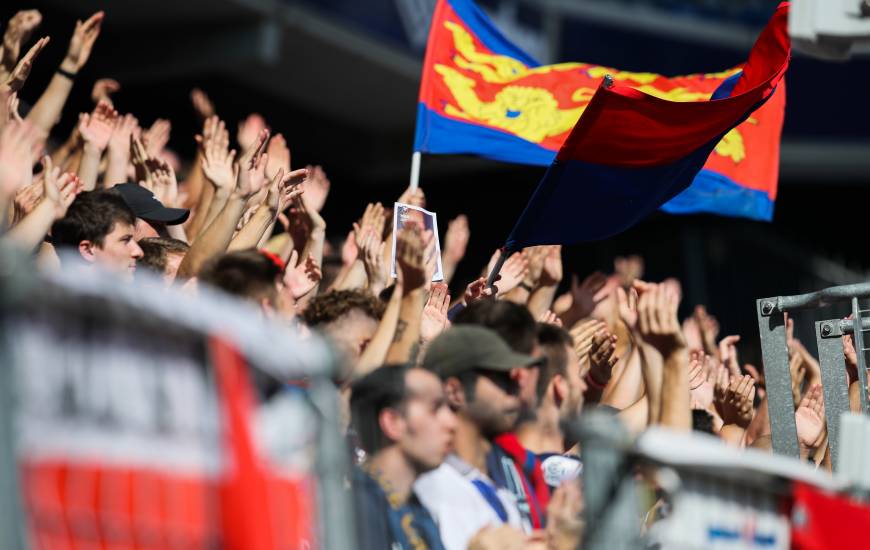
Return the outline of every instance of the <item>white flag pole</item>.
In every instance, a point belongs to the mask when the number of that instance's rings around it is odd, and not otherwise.
[[[412,191],[417,189],[419,186],[419,181],[421,158],[421,152],[415,151],[412,155],[411,171],[410,178],[410,186],[409,186]]]

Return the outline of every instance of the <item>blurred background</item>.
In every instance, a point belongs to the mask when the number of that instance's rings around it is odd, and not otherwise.
[[[291,148],[294,167],[321,163],[333,184],[324,212],[331,240],[343,239],[368,202],[380,200],[390,207],[408,182],[420,72],[434,0],[42,0],[26,3],[6,2],[0,11],[4,24],[18,9],[38,8],[45,18],[37,36],[51,35],[52,41],[21,94],[23,102],[34,102],[62,58],[76,19],[104,9],[107,16],[90,62],[80,76],[54,139],[64,139],[75,121],[75,113],[91,110],[90,89],[96,78],[115,77],[123,88],[113,97],[118,111],[134,113],[145,126],[160,116],[172,121],[170,147],[189,163],[195,151],[193,136],[199,129],[188,96],[194,86],[206,91],[231,129],[250,112],[261,112],[274,132],[283,132]],[[795,54],[787,79],[787,110],[783,138],[780,187],[773,224],[707,216],[655,215],[621,236],[565,249],[566,268],[583,276],[596,269],[610,271],[616,255],[641,254],[646,262],[648,279],[677,276],[684,284],[684,314],[701,302],[719,319],[724,334],[744,334],[744,360],[758,363],[754,299],[867,280],[870,258],[863,250],[866,205],[870,200],[870,53],[858,51],[848,63],[826,62]],[[577,61],[668,75],[718,71],[743,62],[755,38],[779,1],[775,0],[478,0],[505,34],[541,62]],[[493,251],[501,245],[541,176],[544,169],[455,156],[423,156],[421,182],[430,208],[439,214],[442,237],[449,220],[461,213],[469,215],[472,237],[454,283],[455,291],[477,275]],[[808,322],[797,331],[810,348],[815,346]]]

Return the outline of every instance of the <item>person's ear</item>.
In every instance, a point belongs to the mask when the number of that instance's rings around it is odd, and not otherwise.
[[[553,396],[556,407],[560,407],[567,397],[569,389],[565,378],[560,374],[555,374],[550,385],[552,389]]]
[[[78,248],[79,252],[83,259],[89,262],[96,262],[95,249],[97,248],[96,244],[88,240],[84,240],[79,242]]]
[[[404,432],[405,426],[404,418],[397,410],[390,408],[386,408],[381,411],[378,419],[381,430],[389,441],[396,441],[400,439]]]
[[[447,401],[451,408],[455,410],[464,408],[466,401],[466,397],[461,382],[456,377],[451,377],[446,380],[444,384],[444,388]]]
[[[260,303],[260,307],[263,314],[267,319],[275,318],[275,310],[271,302],[268,298],[261,298]]]

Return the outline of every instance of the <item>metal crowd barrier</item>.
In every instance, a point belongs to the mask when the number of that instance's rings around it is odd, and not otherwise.
[[[800,485],[829,494],[844,495],[847,487],[842,479],[817,470],[801,461],[752,449],[742,450],[725,446],[718,438],[696,433],[680,433],[658,428],[650,429],[634,440],[611,414],[592,411],[584,414],[572,430],[580,442],[583,457],[584,533],[580,547],[584,550],[637,550],[656,547],[663,550],[750,549],[792,549],[799,507],[792,507],[795,486]]]
[[[842,336],[852,333],[858,361],[858,375],[861,387],[861,411],[866,415],[870,410],[867,399],[867,379],[864,334],[870,327],[870,317],[867,310],[861,310],[859,300],[870,297],[870,282],[832,287],[808,294],[757,299],[757,315],[762,351],[768,401],[773,449],[775,453],[798,458],[799,452],[794,414],[795,410],[791,389],[792,385],[786,337],[784,314],[804,310],[812,310],[836,304],[848,304],[851,309],[851,319],[827,319],[816,321],[815,326],[826,412],[828,435],[833,464],[837,467],[841,444],[840,416],[850,409]]]
[[[337,391],[331,379],[339,364],[329,345],[315,336],[302,340],[285,328],[264,319],[254,308],[201,288],[197,297],[161,287],[162,282],[128,283],[94,269],[64,269],[54,273],[38,273],[30,257],[5,249],[0,241],[0,549],[67,547],[57,541],[77,538],[98,545],[109,537],[117,549],[144,544],[150,547],[212,547],[221,542],[201,523],[227,522],[227,511],[216,506],[238,506],[209,484],[204,490],[188,480],[221,472],[239,472],[239,464],[219,454],[231,445],[224,440],[234,418],[220,398],[215,373],[220,349],[229,349],[251,379],[249,388],[258,391],[257,377],[271,381],[273,394],[260,393],[249,418],[254,451],[275,467],[275,485],[254,484],[267,501],[275,531],[273,548],[317,548],[354,550],[353,517],[345,484],[349,457],[340,434]],[[299,531],[288,531],[287,506],[275,506],[289,501],[304,519],[317,517],[310,533],[311,544],[298,544]],[[290,391],[282,382],[305,379],[305,391]],[[175,517],[181,509],[201,514],[195,517]],[[169,476],[153,476],[156,467],[170,470]],[[230,343],[230,348],[213,346],[215,339]],[[315,493],[304,503],[298,494]],[[252,452],[241,448],[236,457]]]

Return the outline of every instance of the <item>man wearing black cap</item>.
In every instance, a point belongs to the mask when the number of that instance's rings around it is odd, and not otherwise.
[[[415,492],[440,526],[442,540],[447,549],[465,549],[474,534],[489,525],[507,524],[530,532],[530,526],[523,521],[520,512],[520,504],[508,488],[497,486],[493,481],[490,470],[495,467],[492,461],[493,438],[514,428],[521,408],[518,383],[511,373],[514,369],[531,367],[539,363],[539,359],[512,351],[496,333],[480,326],[465,325],[452,327],[434,340],[427,350],[423,366],[439,375],[443,382],[448,402],[457,415],[455,451],[441,467],[420,477],[415,484]]]
[[[135,238],[137,242],[145,238],[154,237],[167,237],[180,238],[178,232],[168,229],[169,226],[178,226],[186,222],[191,212],[187,209],[165,207],[151,191],[136,183],[126,183],[116,185],[112,188],[118,191],[137,217],[136,225]],[[183,238],[179,240],[187,240]]]

